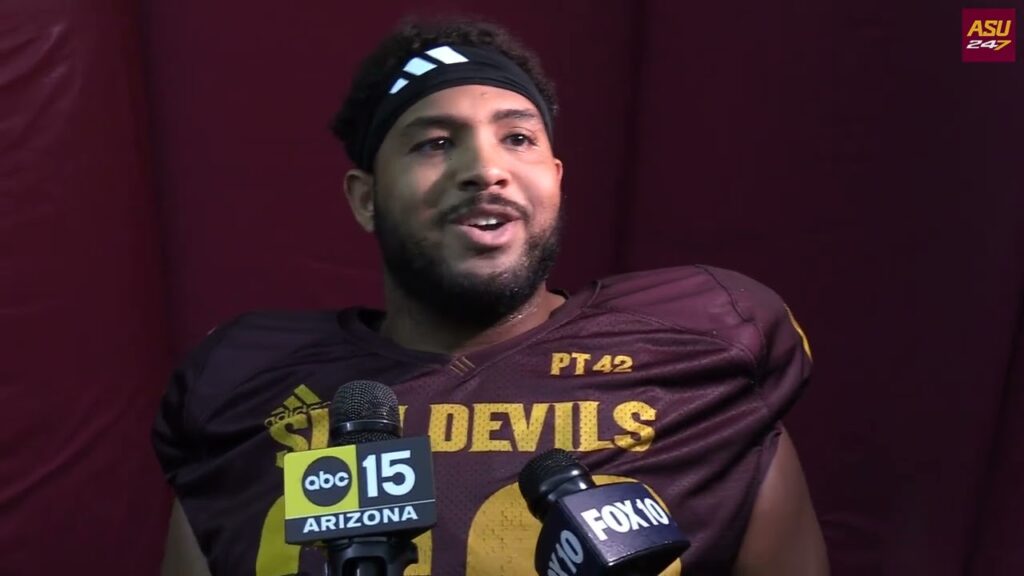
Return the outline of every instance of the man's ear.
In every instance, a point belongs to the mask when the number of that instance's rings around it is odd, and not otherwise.
[[[559,183],[561,183],[563,176],[563,169],[564,171],[563,162],[559,158],[555,158],[554,161],[558,179]]]
[[[374,206],[374,176],[366,171],[358,169],[351,169],[346,173],[344,181],[345,194],[355,218],[362,228],[368,232],[372,232],[374,228],[373,216]]]

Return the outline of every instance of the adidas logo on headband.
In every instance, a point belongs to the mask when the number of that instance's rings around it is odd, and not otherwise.
[[[397,75],[387,94],[381,98],[365,130],[353,159],[360,168],[371,171],[377,153],[388,132],[400,116],[413,104],[435,92],[463,85],[477,85],[490,86],[520,94],[532,102],[543,118],[548,137],[552,139],[552,111],[531,77],[515,62],[493,46],[465,46],[456,44],[437,46],[416,55],[411,55]]]
[[[448,46],[440,46],[427,51],[422,55],[429,56],[429,60],[419,56],[415,56],[408,61],[403,68],[403,72],[417,77],[442,65],[469,62],[468,58]],[[395,94],[409,83],[409,79],[400,76],[389,89],[389,94]]]

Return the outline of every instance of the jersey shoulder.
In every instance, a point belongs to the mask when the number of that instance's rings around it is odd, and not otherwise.
[[[229,371],[240,374],[277,362],[295,351],[306,348],[319,342],[338,338],[341,333],[337,321],[337,311],[260,311],[243,314],[211,330],[201,343],[188,355],[183,365],[192,370],[205,373]]]
[[[782,348],[787,355],[802,349],[809,360],[810,348],[784,301],[775,291],[756,280],[735,271],[703,265],[694,265],[659,269],[618,275],[601,281],[599,291],[591,306],[635,315],[688,332],[724,341],[745,351],[756,367],[764,369],[771,360],[771,356]]]
[[[169,418],[173,416],[182,430],[197,430],[212,411],[230,398],[237,387],[255,375],[278,366],[286,365],[290,356],[302,353],[304,358],[315,355],[317,350],[329,350],[333,354],[342,353],[344,340],[338,327],[336,311],[262,311],[246,313],[214,328],[176,367],[162,402],[162,414]]]

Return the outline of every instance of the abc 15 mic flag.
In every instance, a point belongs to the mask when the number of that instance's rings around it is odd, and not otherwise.
[[[287,454],[284,459],[285,537],[287,543],[296,544],[329,539],[400,532],[411,535],[425,531],[436,523],[436,507],[432,461],[429,438],[424,436],[347,445]]]

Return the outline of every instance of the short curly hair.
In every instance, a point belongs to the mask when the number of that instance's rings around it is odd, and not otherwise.
[[[439,44],[453,44],[469,46],[491,46],[517,64],[533,81],[553,117],[557,114],[557,100],[553,83],[542,71],[539,58],[499,25],[481,19],[453,18],[433,20],[411,18],[404,21],[396,31],[382,41],[375,50],[361,63],[344,103],[331,124],[331,131],[344,145],[349,158],[358,165],[360,144],[366,136],[375,111],[400,67],[415,53]],[[372,167],[361,167],[372,171]]]

